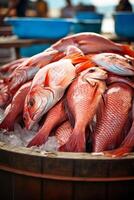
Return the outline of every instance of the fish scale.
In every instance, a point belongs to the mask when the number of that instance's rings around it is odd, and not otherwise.
[[[105,104],[106,106],[104,110],[101,118],[97,124],[95,131],[93,135],[93,150],[94,152],[98,152],[107,150],[112,147],[115,147],[119,136],[121,133],[125,123],[128,117],[129,110],[131,106],[132,94],[132,89],[128,86],[123,83],[119,84],[120,83],[111,85],[107,91],[106,96],[106,102]],[[112,89],[114,88],[116,89],[114,93],[114,89],[110,94],[110,89]],[[118,90],[117,91],[117,86],[120,89]]]

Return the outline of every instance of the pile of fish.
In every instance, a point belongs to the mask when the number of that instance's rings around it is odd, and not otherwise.
[[[127,45],[115,43],[97,33],[81,33],[68,36],[60,40],[44,51],[29,58],[22,58],[5,65],[0,68],[0,106],[4,111],[4,116],[0,124],[1,133],[8,135],[15,130],[16,121],[24,130],[30,130],[25,134],[31,134],[31,131],[35,125],[38,127],[35,134],[28,143],[26,147],[39,146],[45,144],[50,136],[55,137],[58,145],[57,151],[74,152],[92,152],[97,153],[101,152],[105,155],[115,157],[122,156],[132,151],[134,147],[134,57],[134,51]]]

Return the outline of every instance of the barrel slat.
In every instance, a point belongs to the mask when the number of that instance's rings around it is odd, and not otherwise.
[[[43,173],[47,174],[65,176],[72,176],[73,174],[73,169],[74,167],[73,160],[69,159],[64,159],[50,158],[46,158],[44,159],[43,160],[42,166],[43,170]]]
[[[124,160],[126,159],[114,160],[110,160],[109,162],[109,166],[108,171],[109,177],[121,177],[130,176],[134,176],[134,159],[129,158],[131,159],[128,159]]]
[[[18,175],[14,175],[13,180],[13,192],[12,190],[13,194],[13,200],[40,200],[41,190],[41,183],[40,179],[37,179],[29,177],[22,176]]]
[[[107,200],[128,199],[129,196],[134,196],[134,154],[122,158],[112,159],[102,156],[95,156],[91,154],[68,153],[46,152],[41,153],[31,149],[23,148],[17,148],[9,147],[3,144],[0,144],[0,186],[1,190],[0,195],[0,200],[22,200],[26,199],[31,200],[64,200],[88,200],[92,199],[99,200]]]
[[[108,198],[106,199],[111,200],[120,200],[133,199],[134,195],[134,181],[130,182],[122,182],[124,183],[120,182],[108,183]]]
[[[97,182],[92,183],[88,182],[88,183],[83,182],[81,183],[80,181],[79,183],[75,183],[75,196],[74,200],[94,200],[92,199],[97,200],[107,200],[106,195],[106,183],[95,183]]]
[[[48,181],[44,181],[43,189],[43,193],[44,195],[43,200],[70,200],[72,199],[73,192],[72,191],[73,187],[72,186],[73,183],[69,182],[59,181],[52,181],[46,180]]]
[[[38,172],[40,173],[41,171],[41,158],[39,157],[29,155],[29,156],[26,154],[22,154],[20,157],[20,154],[16,153],[12,153],[12,156],[10,160],[10,166],[12,166],[12,167],[17,169],[21,169],[25,171]]]
[[[0,171],[0,200],[13,200],[12,195],[12,174],[11,174],[7,172]]]
[[[107,177],[108,162],[105,162],[105,160],[99,160],[99,162],[96,161],[98,160],[75,160],[75,176],[82,177]]]

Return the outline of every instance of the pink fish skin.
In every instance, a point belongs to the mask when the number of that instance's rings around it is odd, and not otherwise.
[[[124,55],[128,55],[132,57],[134,57],[134,52],[128,45],[120,44],[116,43],[111,41],[105,37],[99,34],[90,32],[85,32],[81,33],[75,34],[63,38],[54,44],[48,49],[46,50],[49,51],[56,50],[64,52],[68,45],[72,45],[77,47],[85,54],[94,53],[111,52],[120,54]]]
[[[17,89],[24,83],[30,80],[32,80],[35,75],[39,70],[39,69],[56,60],[62,58],[64,54],[61,52],[59,52],[56,50],[49,52],[42,52],[31,57],[18,66],[11,74],[8,78],[7,76],[6,82],[8,82],[9,88],[9,89],[11,92],[15,91],[16,93],[16,89]]]
[[[8,86],[7,84],[3,82],[3,83],[0,84],[0,107],[4,107],[9,103],[11,99],[11,95],[9,91]]]
[[[21,64],[29,58],[22,58],[12,61],[11,62],[1,66],[0,68],[0,72],[3,74],[8,73],[9,74],[13,71]]]
[[[39,121],[43,115],[53,107],[63,96],[66,89],[71,83],[76,76],[76,70],[74,66],[69,59],[63,59],[58,61],[50,64],[39,70],[39,71],[33,79],[31,88],[26,98],[26,99],[24,107],[24,113],[25,125],[29,130],[33,125],[33,124]]]
[[[133,150],[134,146],[134,101],[133,99],[132,112],[132,116],[133,120],[130,130],[129,130],[127,135],[119,147],[113,150],[109,151],[104,151],[103,154],[110,157],[121,157],[126,155]]]
[[[86,127],[91,121],[92,120],[97,108],[102,95],[106,88],[105,82],[104,81],[107,77],[107,73],[104,71],[98,68],[94,67],[82,72],[80,76],[75,80],[73,82],[69,88],[69,89],[66,96],[68,109],[71,114],[72,115],[75,122],[72,134],[69,139],[67,143],[65,145],[66,151],[77,152],[81,152],[85,151],[85,131]]]
[[[16,119],[19,115],[20,114],[22,113],[24,104],[25,98],[30,88],[31,84],[31,82],[27,82],[29,83],[26,83],[22,86],[21,87],[16,93],[13,98],[11,104],[9,104],[5,111],[5,117],[1,124],[0,123],[0,128],[4,129],[13,130],[14,126],[14,123]]]
[[[73,129],[69,121],[66,121],[60,125],[57,129],[55,133],[56,139],[57,137],[58,147],[59,145],[58,150],[61,151],[66,151],[66,147],[65,149],[66,145],[65,144],[67,143],[69,139],[72,134]]]
[[[109,85],[113,83],[121,83],[119,82],[127,84],[131,87],[134,88],[134,81],[132,80],[130,79],[132,78],[125,77],[125,78],[121,76],[113,74],[109,74],[107,81],[108,86]]]
[[[67,117],[65,112],[64,109],[63,100],[62,100],[58,102],[54,107],[49,110],[46,116],[45,121],[42,127],[37,133],[35,137],[30,141],[27,147],[35,146],[39,146],[46,142],[47,139],[49,135],[53,129],[54,128],[59,125],[64,121],[65,121]]]
[[[90,55],[91,60],[97,64],[98,66],[108,71],[118,75],[125,76],[134,76],[134,58],[126,57],[113,53],[102,53],[98,54],[95,55],[91,56]]]
[[[109,86],[107,91],[105,94],[104,101],[105,103],[103,107],[103,111],[98,122],[97,123],[96,128],[93,134],[92,140],[93,148],[93,152],[99,152],[109,150],[115,148],[116,148],[118,138],[120,137],[123,128],[128,117],[129,111],[131,109],[132,93],[132,88],[127,85],[124,83],[113,83],[113,84]]]

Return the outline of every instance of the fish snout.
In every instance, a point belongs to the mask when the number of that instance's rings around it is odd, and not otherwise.
[[[27,112],[24,112],[23,117],[23,121],[24,119],[25,127],[28,129],[26,130],[30,130],[34,124],[34,121],[32,120]]]

